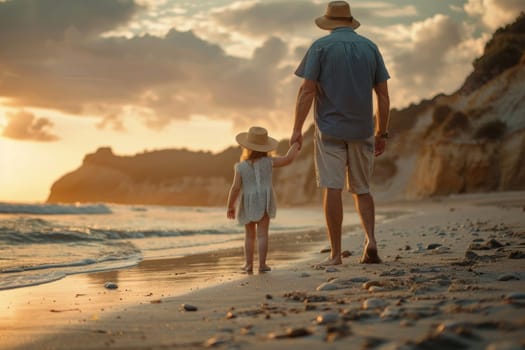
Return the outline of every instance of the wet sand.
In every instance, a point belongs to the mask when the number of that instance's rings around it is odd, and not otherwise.
[[[358,263],[361,254],[363,238],[360,227],[346,227],[342,245],[350,254],[338,267],[319,269],[314,264],[324,259],[326,253],[319,252],[328,245],[323,231],[271,236],[269,259],[273,272],[247,275],[238,271],[243,262],[241,249],[237,248],[183,258],[144,261],[134,268],[68,277],[59,281],[38,286],[0,292],[0,349],[197,349],[210,347],[222,349],[301,349],[305,348],[348,349],[521,349],[525,343],[525,192],[461,196],[421,202],[384,203],[377,206],[378,213],[388,214],[375,228],[383,264],[363,265]],[[119,288],[111,289],[103,287],[108,282],[114,282]]]

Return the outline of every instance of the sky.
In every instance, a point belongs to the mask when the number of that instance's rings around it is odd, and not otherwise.
[[[0,201],[44,203],[55,180],[79,167],[85,155],[107,146],[120,156],[161,149],[181,148],[219,152],[235,144],[235,135],[253,125],[266,126],[271,136],[281,139],[290,137],[297,89],[302,81],[292,74],[311,43],[329,33],[314,26],[314,19],[324,14],[327,2],[311,0],[0,0]],[[358,33],[369,38],[378,45],[391,76],[389,86],[392,108],[402,108],[440,93],[454,93],[472,70],[472,61],[482,54],[484,45],[497,28],[513,21],[525,7],[524,0],[350,0],[352,13],[361,23]]]

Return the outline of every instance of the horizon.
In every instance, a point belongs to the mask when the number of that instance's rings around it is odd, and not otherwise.
[[[293,110],[300,81],[293,72],[311,42],[328,33],[317,28],[312,20],[324,13],[327,1],[303,0],[250,1],[216,0],[198,4],[183,0],[110,0],[85,3],[80,0],[64,0],[59,9],[44,5],[47,0],[0,0],[0,37],[4,45],[0,55],[3,71],[0,77],[0,202],[27,203],[44,202],[54,181],[80,166],[84,156],[102,147],[110,147],[116,155],[130,155],[158,150],[173,149],[219,153],[236,145],[234,135],[256,123],[267,128],[271,136],[281,140],[289,138],[293,122]],[[350,0],[353,15],[362,22],[357,32],[373,40],[381,51],[390,74],[391,107],[399,110],[439,94],[450,94],[456,91],[472,71],[472,62],[482,54],[484,46],[497,29],[514,21],[525,9],[521,1],[446,0],[442,1],[390,0],[374,1]],[[313,122],[310,116],[303,131]]]

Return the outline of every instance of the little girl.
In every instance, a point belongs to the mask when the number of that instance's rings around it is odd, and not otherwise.
[[[245,242],[244,249],[246,262],[242,269],[247,272],[251,272],[253,268],[255,238],[257,235],[259,263],[259,272],[271,271],[271,268],[265,263],[268,249],[268,235],[270,218],[274,218],[276,214],[275,196],[272,186],[272,173],[273,167],[281,167],[290,164],[299,150],[299,144],[295,143],[291,146],[286,155],[282,157],[270,157],[269,152],[277,149],[278,141],[268,136],[267,130],[261,127],[251,127],[248,132],[241,133],[236,136],[236,140],[243,148],[240,160],[234,167],[235,171],[232,185],[229,192],[228,201],[227,217],[235,220],[235,203],[242,189],[237,218],[239,223],[245,225]]]

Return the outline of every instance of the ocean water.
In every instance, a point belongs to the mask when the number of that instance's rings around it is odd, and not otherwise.
[[[211,207],[186,207],[119,205],[109,204],[75,205],[25,204],[0,203],[0,290],[24,287],[58,280],[68,275],[129,267],[137,264],[144,259],[164,259],[208,252],[243,245],[244,227],[226,218],[225,208]],[[311,208],[279,208],[277,218],[272,221],[270,231],[283,233],[320,228],[324,225],[324,218],[320,206]]]

